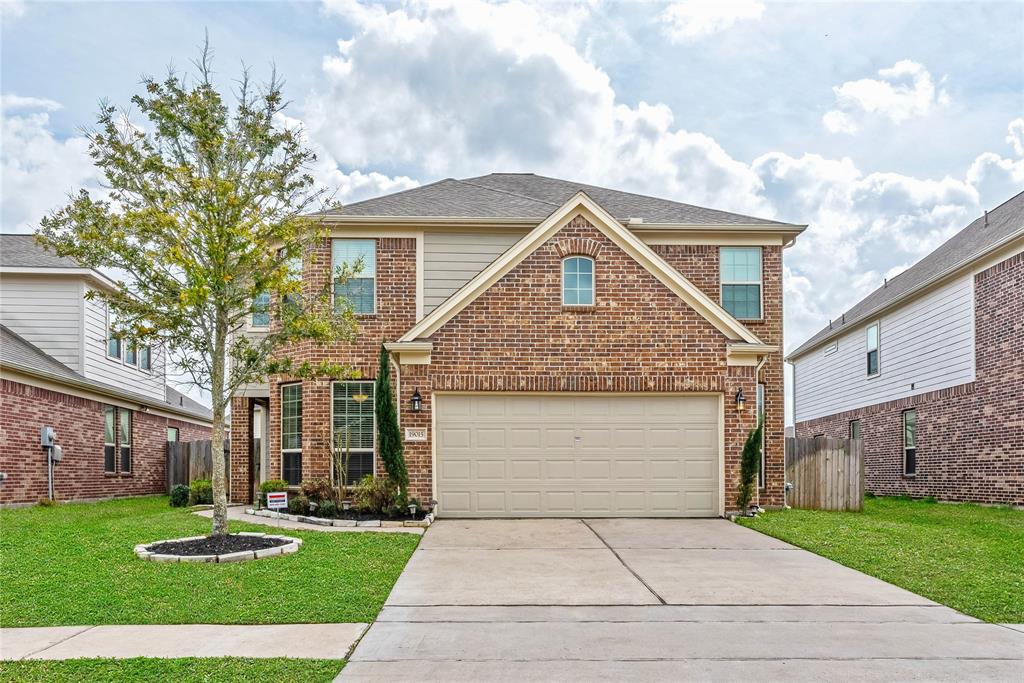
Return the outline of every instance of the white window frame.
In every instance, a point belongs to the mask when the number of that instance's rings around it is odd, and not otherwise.
[[[124,343],[122,339],[111,337],[111,328],[112,316],[108,305],[104,305],[105,319],[105,323],[106,333],[104,341],[104,354],[106,358],[122,361],[124,355]],[[114,355],[110,354],[110,342],[116,339],[118,346],[118,354]]]
[[[283,395],[286,388],[290,387],[299,386],[302,405],[302,409],[299,414],[302,419],[304,410],[304,388],[301,382],[289,382],[279,386],[279,398],[280,402],[279,415],[279,437],[280,451],[281,455],[279,465],[279,473],[282,480],[287,481],[284,471],[284,466],[285,454],[297,453],[301,456],[303,455],[302,442],[304,437],[305,421],[302,420],[302,426],[299,433],[300,436],[298,448],[284,448],[283,438],[284,434],[283,428],[284,422],[284,402]],[[299,484],[288,484],[289,487],[296,487],[301,484],[302,478],[300,475]],[[304,462],[300,474],[304,467]]]
[[[754,321],[759,321],[764,320],[764,284],[763,280],[764,266],[764,252],[763,247],[757,246],[719,246],[720,303],[724,309],[724,289],[726,285],[757,285],[759,292],[759,316],[756,318],[737,318],[737,320]],[[755,248],[759,253],[759,280],[753,281],[727,280],[724,278],[723,257],[723,253],[728,250],[754,250]]]
[[[133,470],[133,411],[127,408],[119,407],[117,411],[117,440],[118,444],[117,453],[117,465],[120,473],[131,473]],[[127,417],[127,443],[122,442],[122,436],[124,428],[125,417]],[[124,468],[124,450],[127,449],[128,463],[128,468]]]
[[[572,254],[563,258],[561,262],[561,289],[560,293],[561,303],[563,307],[578,308],[588,308],[596,306],[597,295],[596,286],[596,261],[593,257],[577,254]],[[592,282],[591,288],[592,300],[590,304],[570,304],[565,302],[565,288],[566,266],[567,262],[574,259],[590,261]],[[579,287],[575,288],[577,292],[581,291]]]
[[[255,324],[255,317],[257,313],[254,309],[247,319],[247,329],[255,331],[264,331],[269,330],[271,323],[271,298],[269,292],[264,292],[256,297],[267,296],[267,308],[266,312],[267,318],[267,324]],[[257,305],[257,301],[253,301],[253,307]]]
[[[330,280],[331,302],[332,311],[334,311],[336,294],[335,282],[334,243],[343,241],[354,242],[370,242],[373,246],[374,271],[373,280],[373,292],[372,296],[373,306],[373,310],[369,312],[352,312],[358,316],[365,316],[376,315],[378,312],[377,264],[378,248],[377,239],[373,238],[362,238],[353,237],[349,238],[331,238],[331,244],[330,267]]]
[[[117,407],[109,404],[104,404],[103,408],[104,430],[104,461],[103,465],[105,474],[116,474],[119,457],[119,447],[118,443],[119,437],[117,421]],[[107,469],[106,462],[106,453],[108,446],[113,454],[113,469]],[[106,430],[108,413],[111,417],[111,440],[107,441],[107,435]]]
[[[125,346],[122,355],[122,363],[128,367],[139,368],[139,347],[134,347]],[[134,348],[134,355],[135,357],[134,362],[128,360],[129,349]]]
[[[373,419],[372,434],[372,439],[373,447],[369,449],[361,448],[354,448],[350,449],[351,454],[371,452],[371,474],[376,478],[377,466],[377,450],[378,428],[375,406],[372,412]],[[331,428],[331,442],[333,447],[335,436],[335,413],[334,386],[338,384],[369,384],[375,387],[375,382],[371,380],[344,380],[331,382],[331,392],[330,396],[331,408],[330,422]],[[334,468],[332,465],[331,470],[331,477],[333,482],[335,475]],[[376,396],[373,394],[369,400],[376,401]],[[349,481],[348,486],[354,485],[356,482]]]
[[[153,351],[151,345],[145,345],[138,348],[137,352],[138,354],[138,367],[141,372],[153,373]],[[143,367],[142,360],[142,353],[144,349],[146,351],[148,359],[148,367]]]
[[[867,378],[871,378],[878,377],[881,372],[881,334],[880,321],[874,321],[865,328],[865,355],[863,356],[865,364],[864,368]],[[872,351],[876,351],[876,371],[873,373],[867,373],[867,360],[868,356]],[[875,349],[868,348],[868,343],[870,331],[874,327],[876,331],[876,342]]]
[[[916,408],[912,408],[903,411],[901,416],[902,436],[902,475],[905,477],[916,477],[918,466],[918,460],[917,456],[918,448],[917,441],[918,425],[916,412]],[[912,413],[914,417],[914,433],[913,438],[914,442],[912,447],[908,447],[907,442],[907,416]],[[914,452],[914,472],[907,472],[907,452],[912,449]]]

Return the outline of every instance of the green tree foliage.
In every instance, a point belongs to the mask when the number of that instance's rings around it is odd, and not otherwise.
[[[43,220],[37,238],[41,244],[90,267],[116,274],[119,279],[114,290],[89,293],[103,300],[115,315],[112,333],[130,345],[161,345],[190,381],[211,393],[213,420],[213,534],[227,533],[224,457],[225,413],[232,393],[243,384],[263,381],[270,375],[350,377],[350,368],[328,363],[294,363],[285,355],[288,343],[303,340],[325,343],[352,339],[356,330],[355,317],[343,302],[337,312],[331,301],[330,284],[319,291],[305,291],[295,266],[325,234],[323,226],[307,216],[324,205],[324,196],[305,169],[316,158],[302,143],[302,130],[282,125],[285,103],[276,73],[264,86],[253,85],[246,70],[236,84],[233,102],[227,103],[212,81],[210,46],[202,50],[193,78],[170,71],[164,79],[144,78],[144,92],[131,98],[132,106],[146,118],[141,127],[131,122],[127,113],[102,103],[97,128],[89,134],[90,155],[105,177],[109,195],[97,199],[84,190]],[[269,294],[275,319],[268,335],[258,338],[241,335],[248,317],[268,310],[260,298]]]
[[[383,460],[390,479],[399,486],[401,500],[407,499],[408,477],[394,396],[391,387],[389,354],[382,344],[380,351],[380,363],[375,385],[375,408],[378,432],[379,452]]]
[[[762,453],[763,418],[759,418],[757,426],[749,432],[741,456],[740,479],[737,496],[737,505],[741,512],[746,511],[753,497],[757,475],[759,471]]]

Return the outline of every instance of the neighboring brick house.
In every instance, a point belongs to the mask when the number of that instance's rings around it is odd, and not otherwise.
[[[109,319],[103,302],[86,298],[86,292],[113,286],[106,276],[41,249],[30,235],[0,234],[0,474],[0,505],[31,503],[49,496],[47,457],[39,442],[43,426],[54,427],[64,457],[54,470],[54,493],[57,500],[86,500],[166,492],[166,441],[210,439],[211,411],[166,385],[165,357],[161,348],[131,349],[107,334]]]
[[[758,494],[761,505],[783,504],[782,253],[804,227],[528,174],[494,174],[462,180],[449,179],[320,214],[331,235],[303,261],[304,286],[315,289],[327,284],[334,267],[362,258],[365,270],[347,283],[335,283],[335,295],[348,297],[359,315],[360,332],[355,342],[328,346],[299,343],[287,351],[296,360],[345,362],[360,370],[362,381],[334,382],[275,376],[266,384],[248,386],[232,399],[231,499],[248,502],[260,480],[282,477],[291,483],[331,474],[326,444],[341,429],[352,437],[351,479],[385,470],[376,450],[373,387],[382,342],[390,352],[412,495],[437,502],[439,515],[451,517],[718,516],[735,507],[740,450],[761,409],[766,417],[766,462]],[[254,334],[275,324],[269,315],[256,315],[247,333]],[[247,452],[239,434],[252,434],[260,452]]]
[[[797,436],[860,437],[864,442],[866,490],[879,495],[931,496],[943,500],[1024,505],[1024,408],[1019,397],[1024,384],[1024,192],[980,217],[908,270],[891,279],[797,349],[787,359],[794,367],[794,411]]]

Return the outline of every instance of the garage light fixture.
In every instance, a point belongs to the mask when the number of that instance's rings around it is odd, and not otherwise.
[[[737,392],[735,396],[735,400],[736,408],[737,412],[741,412],[744,410],[745,402],[745,396],[741,387]]]
[[[416,388],[413,393],[411,397],[411,406],[412,412],[416,413],[421,412],[422,408],[422,397],[417,388]]]

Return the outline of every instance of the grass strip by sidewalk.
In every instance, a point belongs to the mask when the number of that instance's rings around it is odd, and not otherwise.
[[[209,533],[211,521],[181,509],[170,509],[167,497],[148,497],[105,502],[0,510],[0,624],[4,627],[121,624],[256,624],[373,622],[418,542],[417,535],[390,533],[339,533],[287,530],[286,534],[303,538],[304,546],[293,555],[232,564],[159,563],[139,560],[132,551],[137,543]],[[231,522],[231,531],[274,531],[273,527]]]
[[[901,498],[868,498],[863,512],[830,512],[793,509],[769,512],[755,518],[740,518],[742,524],[891,583],[985,621],[996,623],[1024,623],[1024,511],[964,504],[946,504]]]
[[[276,658],[265,659],[247,658],[191,658],[169,659],[133,658],[129,659],[81,659],[54,661],[36,660],[16,661],[0,661],[0,680],[16,683],[44,682],[51,683],[162,681],[200,682],[209,683],[248,683],[254,681],[301,681],[305,683],[325,683],[333,680],[344,666],[344,660],[319,660]]]

